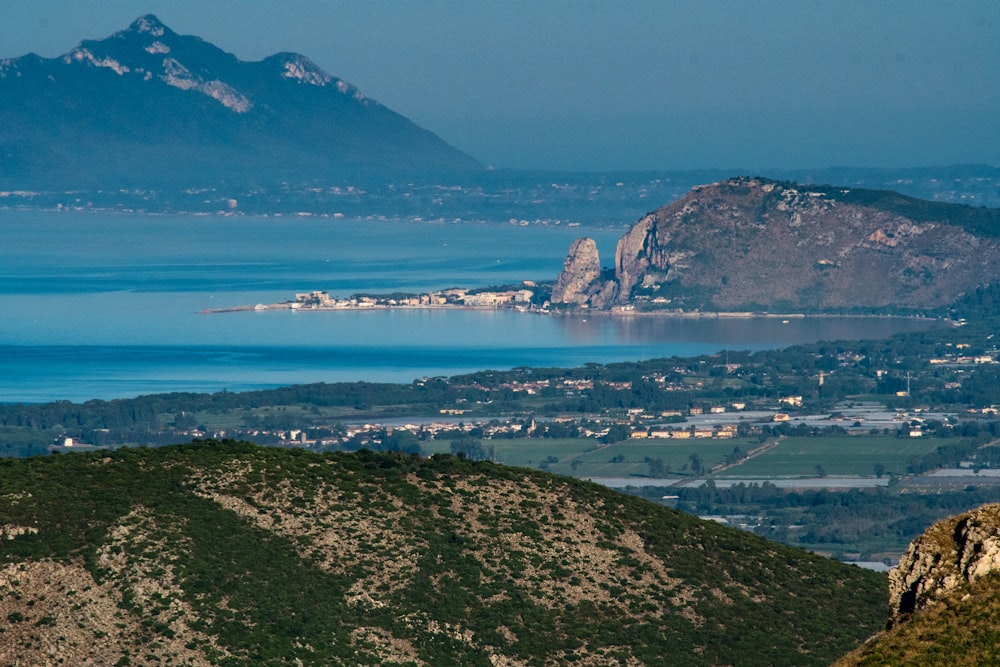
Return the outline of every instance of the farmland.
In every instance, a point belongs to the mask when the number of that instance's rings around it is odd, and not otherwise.
[[[939,440],[930,438],[898,438],[890,436],[864,436],[802,437],[790,436],[781,439],[776,447],[723,473],[723,477],[758,478],[815,476],[818,466],[828,475],[874,476],[876,466],[884,466],[881,474],[905,474],[913,457],[921,457],[933,451],[941,444]]]
[[[767,480],[829,476],[871,477],[909,474],[914,461],[935,451],[943,441],[936,438],[901,438],[883,435],[843,436],[790,436],[771,439],[769,448],[756,456],[733,463],[734,451],[748,452],[760,446],[760,440],[751,438],[680,440],[650,438],[626,440],[604,446],[592,438],[533,439],[489,440],[493,460],[509,465],[545,469],[555,473],[581,478],[663,478],[665,485],[698,476],[691,466],[696,456],[706,471],[730,463],[728,468],[710,476],[719,479],[752,479]],[[449,442],[434,441],[423,447],[428,454],[449,452]],[[953,444],[966,444],[966,439],[955,438]]]

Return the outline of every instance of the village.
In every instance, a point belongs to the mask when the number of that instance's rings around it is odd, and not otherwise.
[[[958,414],[918,406],[911,409],[891,408],[878,401],[844,401],[824,412],[809,412],[802,395],[787,395],[776,398],[757,398],[725,402],[708,400],[693,403],[682,409],[654,410],[638,407],[607,409],[590,415],[556,414],[516,416],[492,414],[491,402],[457,399],[454,406],[439,408],[436,415],[359,421],[297,428],[218,430],[208,432],[195,429],[182,433],[191,437],[252,438],[262,443],[323,449],[382,448],[388,439],[423,442],[468,437],[486,440],[565,437],[593,439],[601,443],[629,440],[720,440],[755,437],[780,426],[783,431],[831,431],[850,435],[895,434],[914,439],[957,422]],[[596,388],[613,392],[631,392],[634,382],[599,380],[587,378],[542,378],[520,380],[515,378],[490,387],[475,382],[463,383],[451,381],[452,389],[500,392],[527,397],[559,396],[563,398],[585,395]],[[642,377],[663,392],[679,392],[702,387],[702,380],[678,381],[658,372]],[[968,410],[964,418],[990,418],[998,413],[996,405]],[[685,369],[676,368],[679,377],[690,375]],[[907,390],[900,390],[896,396],[905,397]],[[415,384],[432,381],[427,377]],[[731,364],[730,373],[739,367]]]
[[[353,295],[338,299],[325,291],[317,290],[305,293],[297,293],[293,300],[278,303],[215,309],[206,309],[204,313],[215,313],[241,311],[287,310],[298,311],[377,309],[396,308],[447,308],[510,309],[524,312],[548,310],[549,305],[547,301],[539,305],[535,301],[537,283],[524,280],[521,289],[496,289],[478,290],[457,288],[414,294],[395,293],[387,295]]]

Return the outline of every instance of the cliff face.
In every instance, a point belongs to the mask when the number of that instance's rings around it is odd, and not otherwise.
[[[947,665],[951,667],[994,665],[1000,662],[1000,565],[1000,505],[992,504],[935,524],[911,544],[910,548],[890,574],[890,629],[877,635],[860,647],[834,663],[834,667],[889,667],[909,665]]]
[[[596,242],[590,238],[579,238],[571,244],[564,266],[552,291],[551,301],[555,303],[601,308],[605,308],[613,304],[617,294],[617,282],[602,280],[602,271]]]
[[[913,543],[890,574],[890,603],[893,621],[898,621],[958,592],[963,593],[977,580],[988,574],[1000,571],[1000,504],[991,504],[934,525]]]
[[[946,306],[968,291],[995,280],[998,275],[1000,211],[924,202],[889,192],[806,186],[743,177],[694,188],[687,196],[642,218],[618,242],[615,261],[615,292],[610,304],[652,305],[669,308],[731,310],[864,310],[894,308],[919,309]]]

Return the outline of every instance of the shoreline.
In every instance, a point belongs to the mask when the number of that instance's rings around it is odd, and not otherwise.
[[[556,310],[521,306],[498,306],[463,304],[356,304],[348,303],[326,306],[303,305],[293,300],[270,304],[242,305],[220,308],[205,308],[198,313],[207,315],[240,312],[266,312],[270,311],[313,312],[408,310],[508,311],[528,314],[571,317],[589,316],[602,317],[657,317],[683,319],[767,319],[790,320],[834,318],[845,319],[905,319],[944,322],[954,327],[959,324],[948,318],[922,315],[859,313],[780,313],[744,311],[716,311],[638,310],[621,307],[616,307],[609,310],[569,309]]]

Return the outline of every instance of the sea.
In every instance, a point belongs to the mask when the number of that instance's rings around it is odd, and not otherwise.
[[[887,318],[687,319],[664,317],[615,317],[597,314],[551,316],[507,311],[403,310],[297,312],[286,310],[205,314],[204,310],[287,301],[300,292],[323,290],[338,298],[357,293],[417,292],[455,287],[482,287],[556,278],[572,240],[585,235],[596,239],[604,265],[611,265],[622,227],[580,227],[558,224],[439,222],[299,216],[158,215],[72,211],[0,210],[0,403],[127,398],[150,393],[240,391],[304,383],[354,381],[409,383],[419,378],[525,366],[561,367],[776,347],[823,340],[881,338],[901,331],[927,329],[926,321]]]

